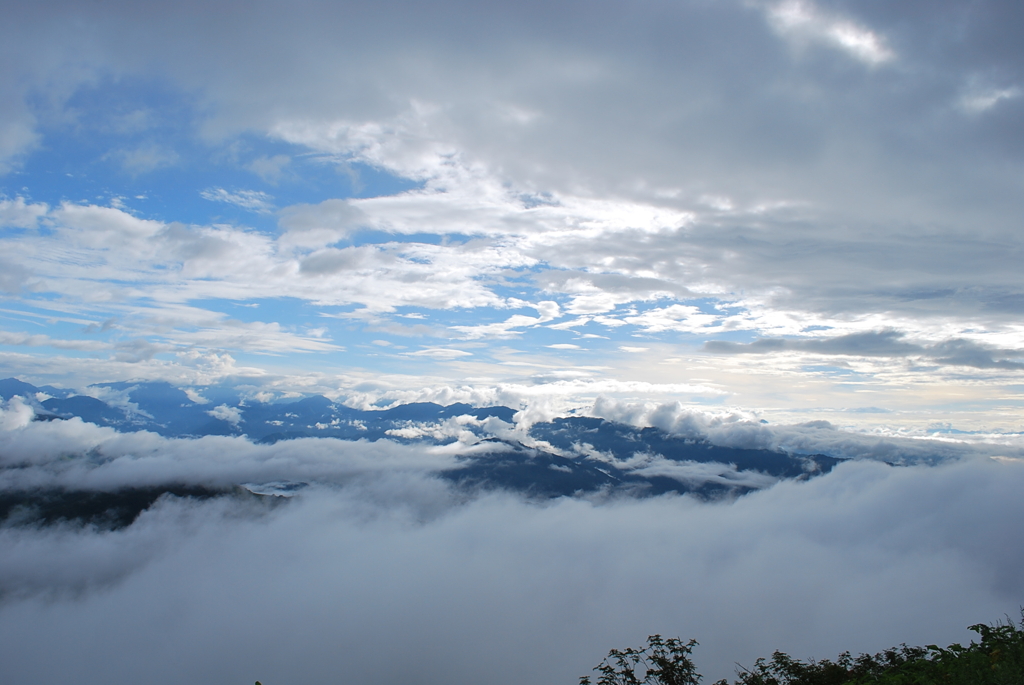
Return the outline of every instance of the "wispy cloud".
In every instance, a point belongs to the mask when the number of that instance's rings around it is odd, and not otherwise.
[[[156,144],[149,144],[137,148],[119,149],[107,153],[106,158],[116,160],[128,172],[132,174],[147,174],[160,169],[176,165],[180,160],[179,154],[172,149]]]
[[[982,113],[993,108],[1003,101],[1015,99],[1021,97],[1023,91],[1020,87],[1013,86],[1004,88],[983,88],[973,87],[962,97],[960,102],[963,109],[972,114]]]
[[[272,197],[262,191],[246,190],[227,191],[223,188],[210,188],[200,192],[201,197],[209,201],[222,202],[236,206],[246,210],[258,213],[269,213],[273,210]]]
[[[878,65],[894,59],[895,55],[885,44],[882,38],[873,31],[850,20],[822,12],[811,0],[784,0],[766,6],[769,18],[774,26],[784,35],[800,40],[809,40],[831,45],[846,52],[857,59],[869,65]]]
[[[413,352],[403,353],[404,355],[414,357],[425,357],[438,360],[451,360],[471,356],[473,354],[464,350],[449,348],[426,348]]]

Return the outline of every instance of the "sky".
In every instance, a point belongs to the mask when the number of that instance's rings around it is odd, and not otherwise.
[[[479,3],[176,3],[171,7],[100,2],[12,4],[3,31],[0,125],[1,364],[8,375],[75,388],[102,381],[165,379],[185,385],[243,378],[277,392],[311,392],[360,403],[434,397],[478,401],[493,387],[511,388],[522,402],[583,406],[602,396],[744,408],[783,421],[830,419],[849,426],[1014,431],[1021,429],[1022,289],[1019,273],[1022,168],[1020,14],[1015,2],[697,2]]]
[[[0,584],[19,599],[0,604],[0,644],[16,653],[19,682],[54,682],[87,662],[100,682],[160,681],[184,667],[196,682],[223,682],[259,664],[266,682],[322,682],[344,662],[366,681],[396,682],[420,667],[426,682],[534,682],[573,682],[612,647],[638,646],[651,631],[696,637],[716,677],[786,644],[808,656],[966,638],[965,625],[999,618],[1024,603],[1014,549],[1024,533],[1014,491],[1024,439],[1024,42],[1024,4],[1009,1],[609,0],[504,3],[439,1],[0,2],[0,376],[86,391],[91,383],[163,379],[181,387],[234,384],[266,399],[316,394],[364,408],[414,401],[510,405],[532,420],[575,410],[650,426],[663,408],[701,418],[705,436],[722,416],[809,434],[829,421],[827,444],[855,456],[885,458],[894,438],[904,451],[955,453],[964,459],[895,471],[874,463],[849,463],[815,482],[781,485],[728,505],[699,506],[686,498],[609,505],[567,500],[542,507],[500,493],[464,503],[393,446],[396,469],[358,468],[359,478],[320,463],[289,466],[277,476],[311,473],[334,485],[273,516],[243,517],[223,503],[165,505],[125,532],[0,530],[0,542],[22,554],[0,558]],[[213,478],[186,451],[238,458],[225,472],[243,477],[290,455],[224,437],[189,443],[97,433],[87,424],[30,426],[20,405],[1,409],[4,468],[37,455],[48,484],[66,452],[110,445],[113,462],[163,454],[162,474]],[[379,652],[390,639],[407,646],[384,677],[350,655]],[[636,555],[617,556],[620,535],[635,535]],[[335,654],[325,635],[349,645]]]

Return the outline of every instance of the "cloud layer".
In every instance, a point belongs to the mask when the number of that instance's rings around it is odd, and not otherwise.
[[[230,493],[202,501],[166,495],[128,527],[113,530],[67,522],[42,527],[12,515],[0,531],[0,639],[9,648],[0,673],[13,682],[44,683],[72,677],[89,682],[217,682],[237,678],[301,682],[344,676],[362,682],[573,682],[612,648],[639,644],[652,632],[700,639],[696,662],[708,677],[728,676],[735,661],[746,664],[779,648],[799,657],[832,657],[843,649],[874,651],[899,643],[946,643],[964,639],[966,625],[1014,613],[1024,594],[1018,540],[1024,532],[1024,447],[1019,436],[870,434],[841,431],[826,422],[789,426],[766,425],[743,413],[702,411],[679,404],[634,404],[602,399],[591,414],[723,445],[778,448],[858,458],[807,481],[779,481],[723,465],[671,462],[652,454],[615,455],[637,473],[765,488],[742,497],[708,502],[686,496],[525,499],[511,493],[463,491],[436,475],[476,448],[468,442],[440,446],[308,438],[261,446],[236,437],[168,438],[145,432],[125,434],[74,419],[38,422],[31,407],[16,396],[0,412],[0,492],[111,491],[135,487],[198,485]],[[230,492],[240,482],[254,492],[289,492],[295,496],[276,503]],[[454,419],[422,430],[454,435],[465,427]],[[507,438],[529,438],[496,421]],[[917,464],[896,468],[880,460]]]
[[[214,682],[241,678],[301,682],[339,677],[366,682],[515,682],[562,683],[584,674],[612,647],[639,644],[650,632],[699,638],[698,666],[715,678],[778,647],[803,658],[833,656],[843,649],[874,651],[903,641],[940,643],[963,639],[966,625],[1015,613],[1021,596],[1019,540],[1024,472],[1019,463],[972,460],[939,467],[892,468],[875,462],[846,463],[827,476],[801,483],[783,483],[733,502],[701,504],[682,496],[595,504],[573,499],[533,505],[499,493],[462,502],[441,484],[421,477],[383,474],[339,488],[311,489],[270,513],[220,500],[200,504],[167,500],[123,531],[3,529],[0,533],[6,550],[0,572],[8,596],[0,607],[0,631],[9,654],[0,668],[11,681],[44,683],[73,676],[82,682]]]
[[[1012,28],[1021,10],[1010,2],[869,7],[840,2],[784,1],[517,4],[514,9],[451,1],[428,10],[402,3],[285,5],[267,0],[240,17],[228,6],[186,3],[128,11],[118,3],[51,3],[18,9],[2,31],[7,75],[1,83],[0,136],[4,314],[1,361],[13,376],[30,363],[50,380],[88,370],[89,381],[206,375],[206,359],[231,355],[248,374],[339,387],[339,374],[420,376],[424,386],[468,377],[537,385],[570,375],[618,383],[709,378],[743,407],[860,407],[833,367],[837,356],[896,411],[986,413],[989,429],[1006,421],[978,395],[1009,396],[1019,380],[1022,339],[1019,270],[1021,54]],[[787,381],[762,391],[741,380],[764,373],[762,361],[708,352],[760,352]],[[660,359],[683,359],[689,368],[662,369]],[[935,405],[923,397],[968,398]],[[325,366],[339,373],[313,379]]]

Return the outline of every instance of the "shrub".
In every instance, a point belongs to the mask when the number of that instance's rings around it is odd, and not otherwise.
[[[802,662],[781,651],[775,651],[770,659],[759,658],[749,670],[741,667],[734,685],[1024,685],[1024,609],[1019,627],[1011,620],[993,625],[977,624],[969,627],[982,638],[965,646],[954,644],[942,649],[935,645],[909,648],[906,644],[871,655],[863,654],[855,658],[845,651],[834,661],[827,660]],[[647,646],[639,649],[613,650],[594,670],[600,673],[595,685],[697,685],[702,677],[696,670],[690,656],[696,640],[684,643],[678,638],[664,639],[659,635],[649,636]],[[591,685],[590,676],[583,676],[579,685]],[[730,685],[724,678],[713,685]]]
[[[648,637],[647,646],[639,649],[611,650],[608,655],[594,670],[600,673],[596,685],[697,685],[702,677],[696,671],[690,655],[694,646],[698,644],[694,639],[684,644],[679,638],[662,639],[660,635],[656,634]],[[591,685],[590,676],[582,676],[579,681],[580,685]],[[642,680],[637,674],[643,673]]]

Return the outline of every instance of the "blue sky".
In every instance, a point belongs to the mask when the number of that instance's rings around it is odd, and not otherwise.
[[[1020,430],[1024,339],[1020,324],[1021,65],[1002,4],[952,5],[936,15],[912,5],[745,1],[586,6],[587,29],[577,23],[573,2],[549,8],[542,23],[528,9],[464,8],[434,16],[418,8],[347,11],[313,2],[291,15],[272,3],[244,17],[214,11],[196,28],[190,9],[22,8],[7,30],[0,135],[1,373],[76,388],[95,382],[148,378],[191,384],[245,382],[281,392],[318,392],[341,398],[541,401],[566,410],[601,398],[733,407],[786,422],[841,415],[860,428],[878,426],[880,407],[890,429],[921,429],[946,421],[971,430]]]

